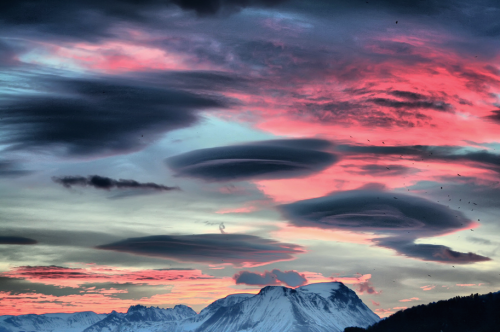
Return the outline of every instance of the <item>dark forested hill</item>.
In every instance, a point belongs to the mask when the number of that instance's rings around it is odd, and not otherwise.
[[[357,328],[346,328],[344,332],[359,332],[363,331],[372,332],[419,332],[423,331],[430,332],[500,332],[500,292],[483,295],[476,294],[464,297],[456,297],[451,299],[414,307],[398,312],[387,318],[365,329]]]

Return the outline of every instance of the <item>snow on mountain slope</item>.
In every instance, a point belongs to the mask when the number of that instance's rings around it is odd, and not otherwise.
[[[345,327],[352,326],[366,327],[380,320],[357,296],[354,292],[340,283],[332,282],[305,286],[294,289],[278,286],[269,286],[262,289],[260,293],[235,305],[221,308],[199,327],[195,332],[270,332],[275,331],[304,332],[342,332]]]
[[[379,317],[372,312],[357,296],[355,292],[338,282],[331,282],[307,285],[295,289],[278,286],[269,286],[264,288],[257,294],[234,294],[213,302],[198,314],[187,306],[178,305],[171,309],[149,308],[139,305],[130,307],[126,314],[114,312],[108,315],[99,315],[92,313],[33,315],[0,317],[0,332],[16,332],[25,331],[50,332],[195,332],[342,332],[345,327],[352,326],[366,327],[378,321]]]
[[[237,304],[243,301],[255,296],[255,294],[250,294],[243,293],[239,294],[233,294],[221,299],[215,301],[201,311],[198,315],[185,320],[179,323],[172,331],[177,332],[191,332],[196,330],[216,313],[219,309],[229,307]]]
[[[116,312],[117,311],[112,311],[107,317],[100,321],[83,330],[83,331],[88,332],[109,332],[113,331],[121,325],[123,321],[123,316],[124,318],[125,314]]]
[[[0,331],[5,332],[33,331],[70,332],[80,332],[86,328],[106,318],[107,314],[97,314],[93,312],[81,312],[77,313],[63,313],[51,314],[35,315],[35,314],[15,316],[5,316],[0,319]]]
[[[188,307],[180,305],[172,309],[146,308],[142,306],[135,306],[130,308],[127,314],[123,314],[118,319],[112,315],[91,327],[87,328],[84,332],[163,332],[167,331],[172,332],[190,332],[194,331],[218,310],[227,306],[234,305],[244,300],[254,296],[254,294],[234,294],[215,301],[204,309],[198,314]],[[166,315],[164,319],[155,319],[161,316],[157,310],[162,310],[172,314]]]
[[[177,305],[173,308],[164,309],[153,307],[146,307],[141,305],[137,305],[129,308],[126,314],[122,314],[114,312],[101,321],[85,329],[84,332],[137,332],[162,331],[169,330],[176,327],[180,321],[197,315],[195,311],[189,307],[182,305]]]

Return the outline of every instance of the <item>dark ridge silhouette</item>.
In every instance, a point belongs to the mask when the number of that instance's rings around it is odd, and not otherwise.
[[[401,332],[418,332],[422,331],[431,332],[500,332],[500,292],[496,292],[483,295],[473,294],[463,297],[458,296],[450,299],[423,305],[416,306],[405,310],[399,311],[387,318],[365,329],[357,327],[348,327],[343,332],[392,332],[396,331]]]

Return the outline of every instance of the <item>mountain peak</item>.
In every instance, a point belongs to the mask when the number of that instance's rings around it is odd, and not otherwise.
[[[130,313],[135,311],[139,311],[144,309],[148,309],[149,308],[143,305],[137,304],[138,305],[134,305],[130,306],[128,310],[127,309],[127,313]]]
[[[324,298],[328,298],[334,294],[341,292],[347,292],[351,290],[340,282],[324,282],[322,283],[316,283],[303,286],[297,288],[298,291],[317,294]]]
[[[270,293],[278,295],[282,295],[286,296],[292,293],[296,292],[295,289],[282,286],[267,286],[263,288],[262,288],[258,294],[262,294],[260,295],[266,294],[270,294]]]

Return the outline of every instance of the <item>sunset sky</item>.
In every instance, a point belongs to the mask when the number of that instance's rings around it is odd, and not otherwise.
[[[266,285],[298,286],[314,282],[343,281],[381,318],[404,308],[461,295],[500,291],[500,2],[496,0],[362,0],[315,0],[311,1],[281,0],[135,0],[21,1],[0,3],[0,315],[84,311],[123,312],[134,303],[165,308],[184,303],[198,311],[213,301],[232,293],[256,293]]]

